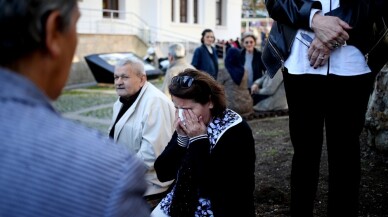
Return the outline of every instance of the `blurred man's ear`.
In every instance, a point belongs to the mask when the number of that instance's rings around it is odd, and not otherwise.
[[[48,16],[46,21],[45,24],[45,33],[46,33],[45,37],[45,41],[46,49],[49,54],[54,56],[58,56],[59,55],[61,51],[60,40],[62,36],[63,33],[59,30],[59,23],[60,15],[58,11],[52,11]]]
[[[173,62],[174,59],[172,55],[169,53],[168,56],[168,60],[170,63]]]

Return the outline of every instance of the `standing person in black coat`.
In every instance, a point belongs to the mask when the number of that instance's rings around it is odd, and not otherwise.
[[[158,157],[155,163],[155,168],[159,179],[164,181],[176,179],[176,182],[171,191],[154,210],[151,217],[174,216],[180,217],[209,216],[234,217],[238,216],[255,217],[253,194],[255,183],[254,171],[255,167],[255,152],[252,132],[248,124],[234,111],[226,108],[226,101],[224,91],[221,85],[207,74],[193,69],[187,69],[172,79],[169,89],[177,111],[175,123],[176,131],[163,153]]]
[[[191,65],[195,67],[197,69],[205,72],[209,74],[215,79],[217,79],[218,69],[218,57],[217,52],[215,48],[213,45],[215,41],[215,37],[213,31],[210,29],[205,29],[202,33],[201,41],[202,45],[199,47],[195,49],[192,60]]]

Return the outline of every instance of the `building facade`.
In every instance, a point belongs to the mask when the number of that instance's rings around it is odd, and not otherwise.
[[[241,12],[242,0],[130,0],[80,0],[79,4],[82,14],[78,27],[79,34],[136,34],[147,40],[146,43],[161,42],[175,40],[186,40],[198,43],[202,29],[209,28],[215,32],[216,37],[224,39],[235,38],[240,37],[241,27]]]
[[[242,0],[79,0],[79,6],[82,15],[78,23],[77,28],[79,35],[79,44],[74,58],[72,71],[67,85],[73,85],[79,83],[93,83],[93,77],[83,58],[84,56],[95,53],[102,53],[131,51],[136,53],[140,56],[145,55],[148,47],[152,46],[156,47],[157,55],[161,58],[167,56],[167,48],[170,43],[179,42],[183,43],[186,47],[187,53],[187,58],[190,60],[193,51],[200,43],[201,33],[204,29],[209,28],[213,30],[217,39],[235,39],[241,35],[241,16]]]

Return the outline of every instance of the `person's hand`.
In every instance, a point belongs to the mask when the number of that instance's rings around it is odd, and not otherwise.
[[[182,136],[187,136],[186,132],[184,131],[185,125],[186,123],[180,119],[178,113],[178,109],[176,109],[175,113],[175,117],[174,126],[178,134]]]
[[[330,49],[334,49],[340,46],[345,44],[345,42],[349,39],[349,35],[346,30],[350,30],[352,28],[345,22],[338,17],[330,16],[323,16],[317,13],[313,17],[311,27],[315,34],[321,41],[324,45]]]
[[[322,66],[326,64],[329,58],[330,54],[330,49],[326,46],[323,43],[320,39],[316,38],[314,38],[314,39],[311,43],[308,52],[308,58],[312,67],[316,68],[320,66]]]
[[[183,113],[185,119],[184,122],[180,122],[180,126],[183,130],[185,134],[186,135],[190,138],[201,135],[206,134],[207,134],[207,128],[202,119],[202,116],[197,117],[192,110],[188,109],[186,110],[185,108],[185,111]]]
[[[258,92],[259,90],[259,85],[255,83],[253,83],[251,87],[251,93],[254,94]]]

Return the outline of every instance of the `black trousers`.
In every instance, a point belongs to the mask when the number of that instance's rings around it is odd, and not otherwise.
[[[365,114],[370,94],[373,88],[374,77],[372,73],[357,76],[315,75],[290,75],[285,69],[283,73],[289,112],[289,121],[290,135],[294,150],[291,174],[291,216],[298,217],[313,217],[314,201],[317,189],[324,131],[325,128],[327,147],[329,173],[328,216],[344,216],[348,217],[357,216],[358,210],[358,199],[360,179],[360,149],[359,136],[364,126]]]

